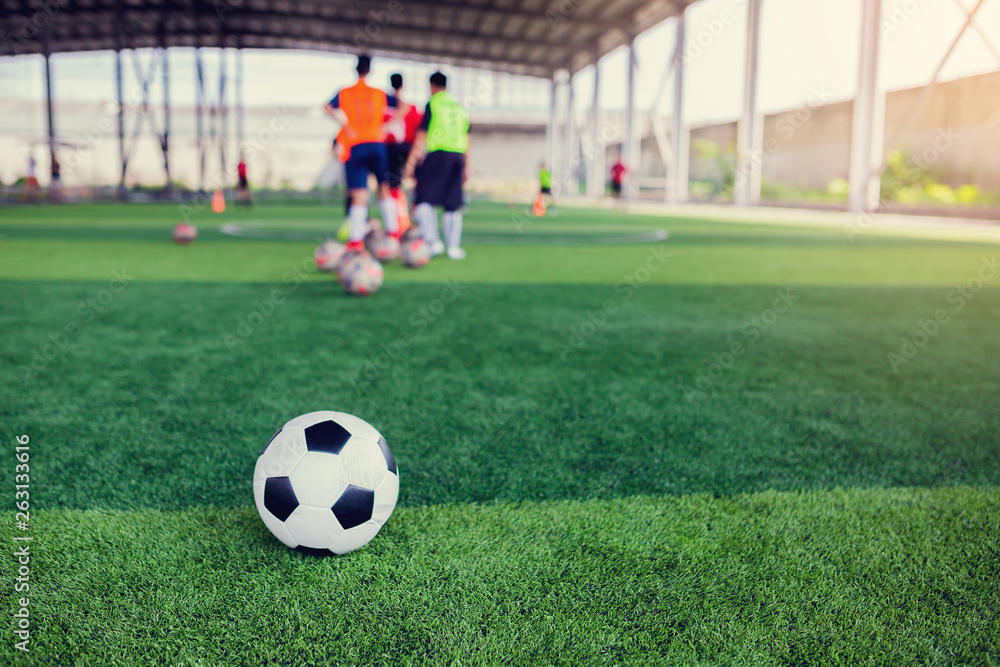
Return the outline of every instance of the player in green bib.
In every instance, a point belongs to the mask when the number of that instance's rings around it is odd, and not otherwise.
[[[540,195],[550,202],[553,200],[552,191],[552,174],[543,161],[539,166],[539,173]]]
[[[405,177],[416,176],[417,181],[414,214],[422,234],[435,255],[446,251],[450,259],[463,259],[466,253],[460,246],[463,222],[461,209],[464,204],[463,184],[468,175],[469,121],[467,111],[446,91],[447,79],[443,73],[436,72],[430,76],[431,98],[427,105],[404,171]],[[444,244],[439,237],[436,207],[443,207]],[[417,166],[422,155],[423,161]]]

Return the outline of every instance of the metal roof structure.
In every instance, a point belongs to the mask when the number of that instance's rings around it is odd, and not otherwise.
[[[471,66],[549,78],[560,69],[576,72],[657,24],[681,12],[697,0],[283,0],[0,0],[0,35],[4,35],[3,54],[112,50],[125,48],[218,46],[275,49],[304,49],[375,54]]]

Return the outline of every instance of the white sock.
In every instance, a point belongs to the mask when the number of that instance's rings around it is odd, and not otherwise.
[[[453,231],[453,213],[449,211],[444,211],[442,217],[442,227],[444,235],[444,239],[446,247],[453,247],[451,242]]]
[[[447,246],[450,248],[456,248],[460,247],[462,233],[463,217],[462,211],[444,212],[444,227]]]
[[[391,196],[380,200],[380,209],[382,217],[383,228],[388,234],[393,234],[398,231],[397,208],[397,202]]]
[[[416,217],[422,236],[427,242],[432,244],[440,240],[438,229],[436,210],[428,203],[421,203],[416,206],[414,210],[414,216]]]
[[[359,241],[363,241],[367,231],[368,225],[368,207],[365,205],[359,205],[351,204],[349,215],[349,242]]]

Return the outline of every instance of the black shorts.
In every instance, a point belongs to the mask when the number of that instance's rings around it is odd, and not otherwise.
[[[402,173],[404,168],[412,146],[410,143],[396,143],[394,144],[387,144],[387,148],[389,165],[389,182],[390,186],[395,188],[400,186],[402,182]]]
[[[540,192],[542,194],[547,195],[551,195],[551,188],[549,187],[541,187]]]
[[[441,206],[447,211],[458,211],[464,204],[462,179],[465,165],[465,154],[440,150],[428,153],[416,174],[417,180],[415,204],[427,203],[433,206]]]
[[[611,181],[611,190],[614,196],[620,196],[622,191],[622,183]]]
[[[248,189],[248,181],[246,176],[239,176],[239,189],[244,190]]]

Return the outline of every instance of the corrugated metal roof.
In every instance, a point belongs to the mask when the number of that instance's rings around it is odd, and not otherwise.
[[[0,0],[0,35],[4,36],[1,54],[84,51],[165,46],[220,46],[252,48],[290,48],[373,54],[479,67],[545,77],[562,68],[575,72],[649,28],[674,15],[696,0],[356,0],[352,1],[299,0]]]

